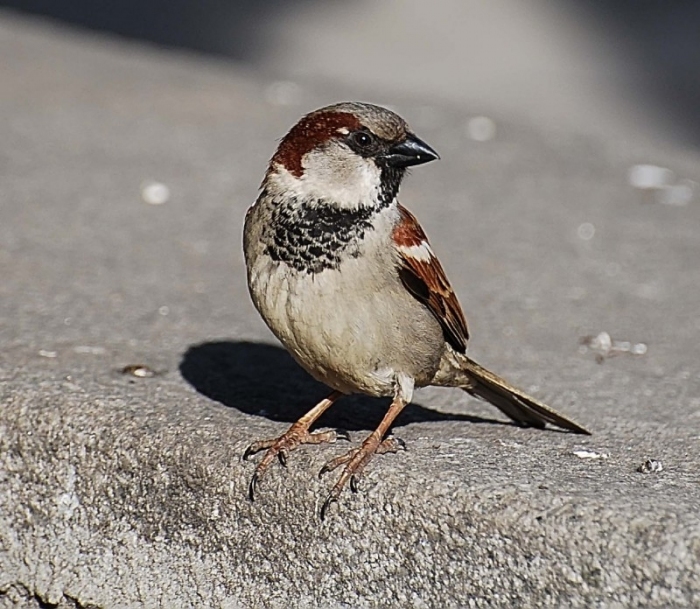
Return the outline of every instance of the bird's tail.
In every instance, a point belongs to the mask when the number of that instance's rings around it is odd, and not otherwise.
[[[486,400],[495,406],[511,419],[524,426],[543,428],[546,423],[581,434],[590,435],[591,432],[575,422],[558,413],[544,404],[520,391],[495,374],[484,368],[464,355],[460,362],[462,370],[466,373],[470,381],[470,385],[461,387],[470,394]]]

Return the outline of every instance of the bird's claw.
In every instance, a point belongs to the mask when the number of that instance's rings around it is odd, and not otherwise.
[[[351,439],[348,431],[343,429],[336,429],[335,432],[336,436],[336,440],[352,441],[351,440]]]
[[[255,497],[255,493],[259,479],[259,475],[256,471],[252,476],[249,483],[248,492],[249,499],[252,503]]]
[[[286,468],[287,466],[287,451],[281,448],[277,455],[279,461],[282,466]]]
[[[382,441],[377,448],[376,454],[380,454],[395,453],[401,450],[407,450],[405,441],[400,438],[393,436],[389,436]]]
[[[246,461],[257,452],[254,448],[254,444],[250,444],[246,449],[242,456],[242,461]]]
[[[337,498],[332,494],[330,494],[325,501],[322,506],[320,510],[320,517],[321,521],[324,521],[328,510],[330,505],[337,502]]]

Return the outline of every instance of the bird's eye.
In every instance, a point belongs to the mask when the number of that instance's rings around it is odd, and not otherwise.
[[[351,138],[353,143],[360,148],[368,148],[374,143],[374,139],[371,134],[364,131],[357,131],[352,134]]]

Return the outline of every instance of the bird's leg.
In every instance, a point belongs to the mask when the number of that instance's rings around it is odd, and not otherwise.
[[[249,484],[249,499],[253,501],[257,483],[276,456],[282,465],[286,466],[288,453],[302,444],[334,443],[339,438],[349,440],[347,433],[334,430],[310,433],[309,428],[343,393],[335,391],[326,398],[320,402],[291,426],[286,432],[279,437],[257,441],[248,446],[243,455],[243,460],[247,460],[251,456],[263,450],[267,451],[257,466]]]
[[[383,438],[396,418],[412,397],[413,387],[413,379],[403,378],[398,384],[397,393],[386,414],[377,428],[363,442],[361,447],[351,450],[347,453],[329,461],[319,472],[319,476],[335,469],[341,465],[345,466],[339,478],[330,492],[320,511],[321,520],[325,519],[325,516],[330,505],[338,500],[340,494],[349,480],[352,492],[357,492],[357,479],[375,454],[383,454],[389,452],[396,452],[400,449],[405,448],[405,442],[393,437]]]

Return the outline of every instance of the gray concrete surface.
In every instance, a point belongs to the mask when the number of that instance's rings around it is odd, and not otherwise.
[[[533,122],[494,108],[496,137],[483,143],[469,139],[464,125],[485,107],[436,101],[424,93],[395,95],[370,82],[352,87],[336,82],[291,89],[238,65],[75,33],[0,13],[0,607],[628,607],[700,606],[700,316],[700,202],[697,191],[686,205],[661,205],[655,192],[633,189],[626,176],[635,163],[652,163],[671,169],[678,179],[700,180],[699,152],[669,144],[654,144],[630,131],[622,138]],[[323,524],[316,513],[332,481],[315,477],[322,464],[346,446],[303,448],[291,456],[288,470],[272,468],[254,505],[244,496],[252,465],[239,459],[249,441],[278,433],[324,392],[282,352],[251,307],[244,285],[240,225],[277,139],[303,112],[333,100],[359,97],[395,106],[444,159],[412,172],[401,198],[421,218],[467,311],[474,357],[593,429],[593,437],[515,428],[490,408],[457,391],[421,390],[394,429],[408,444],[408,452],[375,459],[357,495],[347,494]],[[338,404],[321,424],[347,428],[355,443],[380,420],[383,402],[352,398]],[[645,355],[621,355],[599,362],[578,340],[601,332],[649,347]],[[141,184],[150,179],[167,183],[172,195],[162,206],[144,203]],[[138,379],[119,372],[131,364],[148,364],[158,375]],[[645,475],[635,470],[647,457],[662,461],[663,472]],[[582,449],[608,458],[581,458]]]

